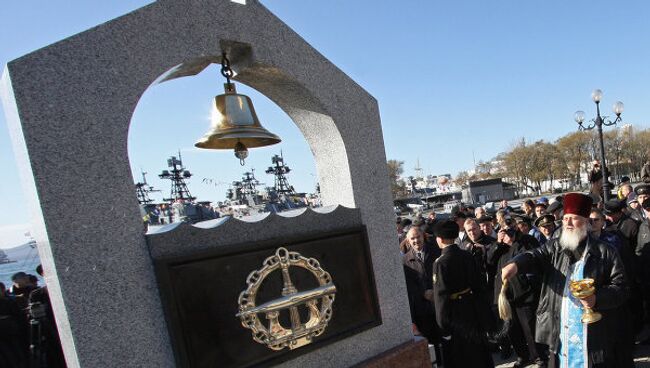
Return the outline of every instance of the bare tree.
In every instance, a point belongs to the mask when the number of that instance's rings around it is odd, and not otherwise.
[[[406,186],[403,180],[400,179],[400,177],[403,172],[404,161],[394,160],[388,160],[387,163],[388,173],[391,185],[391,191],[394,199],[395,199],[403,195],[406,191]]]
[[[591,141],[590,135],[586,132],[577,131],[560,138],[555,143],[558,149],[560,158],[565,164],[567,173],[571,180],[573,190],[581,185],[580,173],[583,167],[587,167],[591,157],[588,152]]]
[[[536,192],[540,191],[543,183],[548,182],[550,191],[554,189],[554,184],[561,180],[563,189],[576,189],[582,187],[581,173],[588,173],[591,169],[592,161],[601,157],[597,130],[571,132],[551,143],[541,140],[529,144],[522,138],[515,141],[506,152],[501,153],[489,161],[479,161],[476,165],[476,173],[471,175],[466,171],[459,172],[454,181],[457,185],[464,186],[470,181],[501,177],[516,184],[518,189],[527,188]],[[615,128],[604,133],[604,142],[608,168],[615,176],[626,175],[639,180],[641,167],[650,159],[650,129],[640,129],[628,126],[621,128]],[[400,169],[404,162],[396,161]]]
[[[453,181],[455,184],[462,187],[467,186],[470,181],[474,179],[467,171],[460,171],[456,176]]]

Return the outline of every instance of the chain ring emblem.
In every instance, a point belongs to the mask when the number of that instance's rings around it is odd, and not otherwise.
[[[316,259],[303,257],[298,252],[289,252],[285,247],[279,247],[274,255],[265,259],[262,264],[262,268],[252,271],[246,279],[247,289],[241,292],[238,299],[239,311],[238,315],[244,327],[252,331],[253,340],[273,350],[281,350],[287,347],[294,349],[311,343],[313,339],[323,333],[332,317],[332,306],[335,298],[336,288],[329,273],[321,268],[320,264]],[[281,271],[283,282],[282,297],[257,305],[256,300],[259,288],[264,280],[276,271]],[[317,288],[305,291],[298,291],[291,280],[289,271],[290,267],[299,267],[307,270],[315,277],[319,284]],[[281,325],[279,318],[281,311],[289,311],[291,326],[287,328]],[[309,317],[305,323],[301,321],[299,308],[307,308]],[[265,315],[266,325],[260,320],[259,314]]]

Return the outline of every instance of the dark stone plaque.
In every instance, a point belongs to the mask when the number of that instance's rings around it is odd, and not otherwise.
[[[200,254],[157,259],[155,263],[163,303],[178,365],[182,367],[247,367],[266,366],[290,359],[327,344],[381,324],[371,261],[365,227],[303,237],[218,247]],[[312,343],[296,349],[275,351],[253,340],[251,330],[244,328],[238,316],[238,298],[240,293],[247,288],[246,279],[251,272],[262,267],[262,263],[267,257],[272,256],[279,247],[319,261],[322,268],[330,274],[337,289],[333,306],[333,315],[324,333],[314,339]],[[263,281],[256,301],[257,305],[280,297],[283,285],[281,272],[273,272]],[[306,291],[318,286],[316,279],[309,271],[296,267],[290,267],[291,278],[298,291]],[[289,314],[287,310],[280,312],[280,322],[286,328],[290,328]],[[307,310],[301,308],[301,321],[307,320]],[[260,318],[266,325],[266,320],[261,313]]]

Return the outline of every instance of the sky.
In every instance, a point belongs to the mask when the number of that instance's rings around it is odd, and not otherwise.
[[[474,161],[491,159],[522,137],[530,141],[541,139],[552,141],[576,129],[573,113],[583,109],[590,118],[596,113],[590,95],[594,88],[603,89],[603,111],[610,114],[612,104],[618,100],[625,102],[624,122],[648,128],[650,107],[650,45],[650,1],[519,1],[515,0],[435,1],[343,1],[260,0],[270,10],[378,100],[387,158],[405,161],[405,175],[413,174],[418,160],[425,174],[450,174],[472,169]],[[222,92],[223,81],[216,66],[196,76],[153,85],[145,92],[133,116],[129,138],[129,156],[135,180],[141,180],[141,171],[147,172],[147,181],[162,192],[152,195],[157,200],[169,195],[170,185],[156,177],[166,166],[167,158],[180,151],[186,167],[195,174],[188,183],[191,193],[203,200],[223,200],[229,184],[254,167],[258,181],[272,186],[273,178],[263,172],[281,150],[292,171],[288,178],[299,192],[312,192],[318,179],[310,149],[289,117],[264,96],[239,83],[238,91],[251,97],[263,126],[284,139],[276,146],[251,150],[247,164],[242,168],[230,152],[199,151],[192,144],[207,131],[211,99]],[[0,3],[0,60],[1,64],[146,5],[151,1],[33,0]],[[0,249],[22,244],[29,217],[5,121],[4,111],[0,111],[0,163],[3,173],[0,188],[3,204],[0,214]]]

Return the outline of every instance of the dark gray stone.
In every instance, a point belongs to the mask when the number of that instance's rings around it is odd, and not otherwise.
[[[2,76],[2,97],[21,175],[33,216],[33,235],[37,241],[69,367],[172,367],[174,362],[155,281],[151,259],[146,246],[127,156],[127,138],[131,117],[141,95],[161,76],[175,77],[193,73],[206,61],[218,61],[223,48],[228,51],[239,81],[259,90],[279,105],[302,131],[314,154],[325,204],[357,208],[368,233],[384,324],[285,363],[292,367],[349,366],[410,340],[410,321],[399,254],[397,250],[382,134],[377,101],[260,4],[249,0],[246,6],[224,0],[163,0],[9,62]],[[168,73],[179,65],[180,72],[174,75]]]

